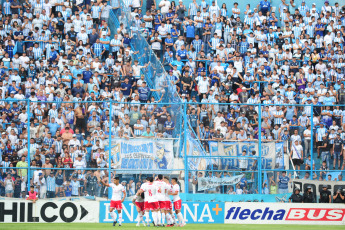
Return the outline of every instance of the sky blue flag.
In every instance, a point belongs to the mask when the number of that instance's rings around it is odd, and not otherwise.
[[[16,41],[13,51],[13,55],[15,55],[17,51],[17,43]]]
[[[266,183],[268,186],[268,178],[267,173],[265,170],[264,173],[263,183]]]

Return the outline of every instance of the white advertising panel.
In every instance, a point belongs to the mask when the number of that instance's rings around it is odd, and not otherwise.
[[[317,225],[345,225],[345,204],[325,204],[315,203],[311,204],[303,203],[251,203],[247,202],[239,203],[235,203],[225,202],[224,223],[233,224],[294,224]]]
[[[66,201],[44,200],[39,200],[35,203],[30,201],[22,200],[0,200],[0,223],[73,223],[82,223],[98,223],[99,219],[99,202],[93,201]]]

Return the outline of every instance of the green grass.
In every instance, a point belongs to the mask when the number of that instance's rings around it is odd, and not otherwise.
[[[118,229],[118,228],[130,230],[135,229],[150,229],[146,227],[136,227],[135,224],[124,224],[120,227],[113,227],[112,224],[85,223],[58,224],[48,224],[50,223],[34,224],[29,223],[27,224],[8,224],[0,223],[0,230],[61,230],[80,230],[103,229]],[[169,228],[168,229],[208,230],[216,229],[217,230],[227,230],[231,229],[232,230],[236,229],[241,230],[279,230],[316,230],[320,229],[325,230],[326,226],[322,225],[259,225],[227,224],[188,224],[182,228],[177,227]],[[338,230],[344,230],[344,226],[328,226],[327,225],[327,229]],[[157,228],[149,227],[151,228],[155,229]]]

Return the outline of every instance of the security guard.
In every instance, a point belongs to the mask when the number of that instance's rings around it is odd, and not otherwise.
[[[342,187],[340,187],[337,189],[338,190],[334,192],[333,199],[333,203],[344,203],[345,197]]]
[[[328,186],[327,185],[323,185],[322,190],[320,192],[320,196],[319,203],[331,203],[331,193],[328,189]]]
[[[311,186],[308,186],[303,195],[303,203],[315,203],[314,195],[312,191],[311,192],[312,188]]]
[[[289,202],[292,203],[303,203],[303,197],[300,193],[300,189],[299,188],[295,188],[294,192],[295,193],[291,195],[289,199]]]

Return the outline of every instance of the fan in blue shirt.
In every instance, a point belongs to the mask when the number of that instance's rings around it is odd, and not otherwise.
[[[127,77],[123,83],[121,83],[121,89],[120,89],[125,97],[126,97],[130,96],[132,87],[133,86],[129,84],[129,80]]]
[[[86,66],[86,70],[82,72],[84,73],[82,73],[83,75],[83,80],[85,84],[89,83],[89,81],[93,74],[92,73],[90,70],[90,66]]]
[[[260,9],[263,15],[266,15],[267,12],[270,11],[270,2],[266,1],[268,0],[264,0],[260,2],[258,6],[257,5],[258,9],[260,4]]]
[[[187,50],[184,49],[184,46],[181,46],[181,49],[177,51],[177,55],[181,57],[182,60],[186,60],[187,58]]]

